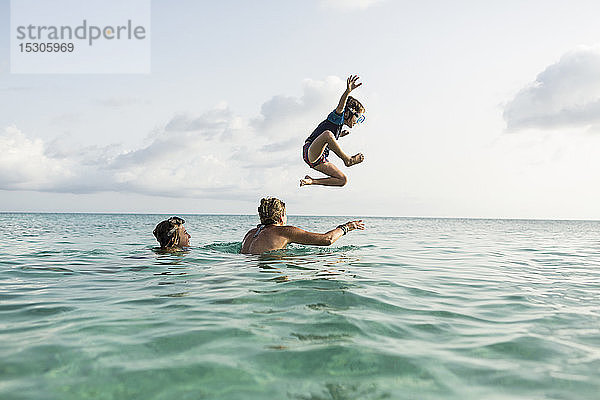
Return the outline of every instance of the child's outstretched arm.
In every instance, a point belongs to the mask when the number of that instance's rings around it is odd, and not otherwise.
[[[335,111],[339,115],[343,113],[347,99],[351,91],[363,84],[357,82],[359,78],[357,75],[352,75],[347,78],[347,87],[341,97],[337,107]]]

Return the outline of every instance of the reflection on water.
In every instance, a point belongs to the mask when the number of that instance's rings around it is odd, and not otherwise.
[[[273,274],[280,274],[280,276],[270,279],[280,282],[287,282],[294,280],[330,279],[343,278],[346,274],[348,278],[355,278],[355,275],[349,273],[345,266],[360,262],[360,257],[352,255],[352,251],[359,250],[358,246],[345,246],[337,248],[327,248],[308,246],[292,246],[285,249],[272,251],[258,256],[248,256],[254,257],[261,272]]]

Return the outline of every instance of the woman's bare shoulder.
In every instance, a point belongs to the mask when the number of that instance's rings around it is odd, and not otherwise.
[[[242,241],[242,245],[241,250],[242,253],[247,253],[251,244],[252,240],[251,240],[254,234],[257,230],[259,228],[253,228],[247,232]]]

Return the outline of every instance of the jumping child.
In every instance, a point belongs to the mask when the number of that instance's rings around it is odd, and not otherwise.
[[[363,154],[359,153],[351,157],[345,154],[340,147],[337,141],[340,137],[347,136],[350,132],[342,129],[344,124],[351,129],[355,124],[363,122],[365,118],[362,114],[366,110],[358,100],[349,95],[351,91],[363,84],[357,82],[359,78],[356,74],[347,78],[347,87],[341,97],[336,109],[328,115],[327,119],[320,123],[306,140],[303,149],[303,159],[310,167],[328,176],[327,178],[311,178],[308,174],[300,182],[300,186],[309,185],[344,186],[347,182],[347,177],[333,163],[329,162],[327,158],[330,149],[341,159],[348,168],[365,160]]]

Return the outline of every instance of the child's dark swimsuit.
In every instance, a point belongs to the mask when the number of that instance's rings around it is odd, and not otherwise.
[[[308,157],[308,150],[313,141],[322,133],[327,130],[331,131],[334,135],[336,139],[339,139],[344,121],[343,112],[341,115],[337,114],[335,110],[328,115],[327,119],[320,123],[308,138],[307,138],[303,147],[303,160],[311,167],[315,167],[315,166],[328,161],[327,158],[329,151],[328,145],[326,144],[322,154],[317,160],[311,163]]]

